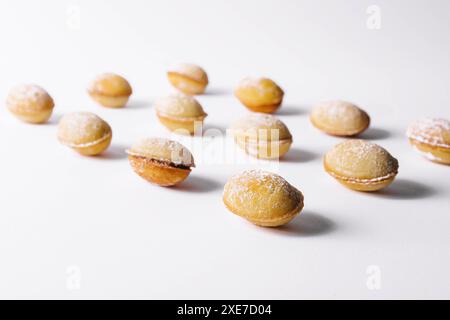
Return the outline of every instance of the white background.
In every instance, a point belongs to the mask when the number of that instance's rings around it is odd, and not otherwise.
[[[4,107],[0,109],[0,297],[5,298],[377,298],[450,298],[450,168],[426,161],[412,150],[403,135],[409,122],[427,116],[450,118],[450,2],[445,0],[423,1],[96,1],[34,1],[2,0],[0,7],[0,96],[4,99],[12,85],[30,82],[44,86],[55,99],[56,107],[50,124],[30,125],[19,122]],[[270,166],[305,194],[305,210],[291,224],[279,229],[258,228],[227,211],[221,201],[222,188],[228,177],[246,168],[269,167],[265,162],[252,162],[238,153],[248,164],[206,163],[201,157],[220,149],[220,137],[205,151],[194,150],[189,139],[174,137],[191,148],[198,163],[188,180],[177,188],[162,188],[151,185],[132,172],[123,150],[140,138],[148,136],[173,137],[157,122],[152,105],[154,98],[172,92],[164,73],[168,64],[183,61],[201,64],[211,77],[207,95],[197,97],[209,114],[206,127],[225,130],[233,120],[248,113],[231,93],[238,80],[248,75],[272,77],[286,91],[285,102],[278,115],[288,125],[295,139],[292,150],[281,163]],[[339,98],[353,101],[368,111],[372,118],[372,128],[362,136],[387,148],[400,162],[400,174],[388,189],[374,195],[346,190],[322,170],[322,155],[341,139],[324,135],[312,127],[307,119],[310,108],[318,101]],[[114,135],[112,147],[102,157],[86,158],[57,143],[56,124],[63,113],[82,110],[93,111],[112,124]],[[86,95],[86,86],[95,75],[107,71],[123,74],[133,86],[134,94],[126,110],[108,110],[97,105]],[[368,6],[376,4],[381,11],[381,29],[367,28]]]

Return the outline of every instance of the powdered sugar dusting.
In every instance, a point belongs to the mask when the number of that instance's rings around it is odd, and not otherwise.
[[[37,85],[31,84],[24,84],[13,87],[7,98],[6,104],[10,108],[14,108],[18,107],[24,111],[32,111],[38,109],[46,109],[50,104],[53,108],[53,100],[45,90],[41,87]]]
[[[450,121],[440,118],[425,118],[416,121],[409,126],[406,133],[407,137],[418,141],[424,143],[446,148],[450,148]]]
[[[88,86],[88,92],[102,94],[107,94],[111,93],[111,91],[119,95],[129,95],[132,93],[132,89],[130,85],[127,80],[123,77],[119,75],[112,73],[104,73],[97,76]]]
[[[68,145],[72,145],[78,147],[84,147],[98,143],[104,139],[108,138],[111,134],[111,129],[105,121],[93,113],[87,112],[77,112],[64,115],[60,122],[58,129],[58,136],[62,142]]]
[[[170,116],[174,116],[182,118],[186,118],[199,117],[206,115],[201,106],[196,99],[191,96],[180,93],[175,93],[168,96],[160,98],[155,101],[155,108],[157,112]]]
[[[194,80],[203,82],[208,80],[207,76],[204,70],[200,67],[194,64],[184,63],[179,63],[169,67],[168,71],[180,74],[190,78]]]
[[[315,111],[324,115],[328,118],[334,120],[354,120],[362,115],[361,109],[351,103],[344,101],[337,100],[331,101],[323,102],[316,106]]]
[[[282,90],[271,80],[267,78],[260,77],[254,78],[250,77],[246,77],[240,81],[237,90],[242,89],[255,89],[259,96],[268,95],[273,96],[278,98],[283,95]],[[265,82],[269,82],[273,85],[264,85]]]
[[[389,154],[385,149],[374,143],[361,140],[348,140],[335,146],[332,150],[327,153],[325,157],[328,167],[343,178],[354,178],[364,180],[383,179],[397,173],[398,167],[398,161]]]
[[[301,193],[280,176],[273,173],[261,170],[248,170],[234,176],[229,179],[224,189],[224,196],[234,207],[247,209],[250,204],[253,206],[252,210],[255,215],[264,215],[268,209],[277,209],[283,206],[289,207],[286,211],[292,210],[292,206],[297,206],[303,200]],[[280,204],[279,199],[290,200]]]
[[[280,120],[274,116],[268,114],[260,113],[251,113],[246,116],[240,119],[233,123],[232,129],[237,135],[240,131],[244,131],[245,135],[249,136],[253,136],[258,134],[261,129],[278,130],[278,135],[279,139],[289,139],[292,137],[286,125]],[[265,135],[270,138],[271,135]]]
[[[176,141],[171,140],[163,138],[146,138],[141,140],[131,147],[127,152],[128,154],[138,156],[142,156],[147,157],[151,159],[163,161],[168,161],[174,164],[178,165],[191,166],[189,167],[195,166],[193,157],[190,151],[185,147],[181,144]]]

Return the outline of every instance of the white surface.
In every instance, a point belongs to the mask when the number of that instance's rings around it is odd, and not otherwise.
[[[56,102],[55,114],[49,124],[37,126],[20,123],[2,107],[0,111],[1,162],[0,171],[0,297],[8,298],[450,298],[450,168],[424,160],[411,149],[403,135],[407,125],[416,118],[429,115],[450,118],[450,42],[450,2],[444,1],[72,1],[8,1],[1,1],[0,12],[0,96],[5,98],[11,86],[24,82],[38,83],[48,90]],[[232,120],[247,112],[231,94],[235,84],[246,75],[263,75],[273,78],[286,90],[285,102],[278,116],[291,128],[295,141],[287,160],[280,163],[279,173],[304,192],[306,204],[302,216],[280,230],[258,228],[227,212],[221,201],[222,187],[228,177],[246,168],[267,167],[263,162],[237,165],[202,163],[201,157],[221,149],[219,139],[205,151],[194,150],[188,139],[175,138],[191,147],[199,165],[181,187],[173,189],[154,187],[134,174],[123,155],[123,149],[144,136],[171,136],[157,121],[151,104],[154,98],[172,91],[165,77],[165,66],[180,61],[200,63],[211,76],[207,95],[197,97],[209,114],[206,125],[224,130]],[[393,186],[378,194],[357,193],[343,188],[322,170],[321,155],[342,139],[322,135],[309,124],[308,111],[319,100],[341,98],[358,103],[371,114],[373,128],[364,136],[386,147],[400,161],[400,172]],[[58,118],[67,111],[90,110],[105,118],[113,127],[114,137],[111,149],[101,158],[85,158],[58,144],[55,134]],[[85,87],[96,74],[106,71],[121,73],[130,80],[135,93],[128,109],[111,111],[96,105],[86,94]],[[374,4],[381,8],[381,30],[367,29],[367,7]],[[380,272],[381,289],[370,291],[366,284],[371,264]],[[80,10],[80,29],[76,29],[76,11]]]

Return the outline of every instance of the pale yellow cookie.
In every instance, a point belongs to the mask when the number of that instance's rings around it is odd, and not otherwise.
[[[158,99],[155,103],[155,107],[156,113],[161,123],[170,130],[179,134],[194,134],[198,130],[202,130],[203,122],[207,115],[197,100],[190,96],[181,93],[177,93]]]
[[[351,189],[362,191],[375,191],[385,187],[393,181],[398,172],[398,161],[388,151],[376,144],[362,140],[348,140],[334,146],[324,157],[324,167],[327,172],[342,184]]]
[[[304,205],[304,199],[302,193],[277,174],[259,170],[249,170],[241,173],[230,178],[224,187],[223,198],[224,203],[229,210],[235,214],[244,218],[257,225],[267,227],[275,227],[283,225],[292,220],[302,209]]]
[[[205,71],[200,67],[196,65],[187,63],[181,63],[171,67],[168,71],[167,74],[169,80],[172,85],[183,93],[191,95],[203,94],[208,84],[208,77]]]
[[[132,89],[130,85],[126,79],[119,75],[111,73],[105,73],[100,75],[92,81],[88,88],[88,92],[91,97],[97,102],[101,105],[106,107],[113,108],[120,108],[125,106],[129,99],[132,93]]]
[[[161,138],[147,138],[140,141],[127,150],[129,161],[133,169],[139,176],[152,183],[162,186],[173,186],[183,181],[189,176],[192,167],[195,167],[193,156],[188,149],[178,142]]]
[[[424,156],[431,161],[449,165],[450,163],[450,121],[445,119],[434,119],[425,118],[416,121],[409,126],[407,132],[407,136],[412,146]]]
[[[328,134],[338,136],[354,136],[360,134],[370,126],[370,117],[366,112],[350,102],[335,100],[331,101],[323,102],[314,107],[311,113],[310,118],[313,125],[320,130]]]
[[[87,112],[77,112],[64,115],[60,121],[58,128],[58,140],[63,144],[73,149],[83,155],[90,156],[99,154],[106,150],[111,143],[112,135],[112,130],[108,123],[93,113]]]
[[[268,114],[258,113],[252,113],[236,121],[231,127],[236,143],[248,154],[257,158],[270,159],[278,159],[288,152],[293,141],[292,136],[286,125],[280,120],[273,116]]]
[[[47,122],[51,116],[54,106],[54,102],[50,95],[45,90],[39,86],[30,84],[23,85],[18,85],[11,90],[7,98],[6,103],[7,107],[11,113],[21,120],[25,122],[37,124]]]
[[[273,80],[266,78],[244,78],[239,84],[235,90],[235,95],[240,101],[243,104],[249,109],[254,112],[271,113],[275,112],[279,108],[282,103],[284,92]]]

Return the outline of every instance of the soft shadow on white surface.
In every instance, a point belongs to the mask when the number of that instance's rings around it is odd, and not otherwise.
[[[218,182],[218,181],[208,178],[196,176],[190,176],[180,184],[176,186],[171,187],[171,189],[184,192],[203,193],[212,192],[217,190],[223,188],[223,185]]]
[[[220,136],[225,136],[227,128],[225,126],[217,124],[218,123],[208,123],[210,122],[203,124],[203,135],[205,135],[205,133],[208,133],[208,136],[213,137],[217,136],[222,137]],[[219,132],[220,130],[220,134]]]
[[[356,137],[362,139],[375,140],[382,140],[390,138],[393,134],[387,130],[375,127],[376,128],[369,127],[368,129],[361,134]]]
[[[92,158],[98,159],[111,160],[118,160],[125,159],[128,157],[127,156],[126,152],[127,146],[119,144],[113,144],[109,146],[109,148],[99,155]]]
[[[327,234],[332,232],[336,230],[336,225],[333,221],[326,217],[322,215],[312,211],[306,210],[297,217],[287,224],[283,226],[275,228],[266,228],[262,229],[272,233],[283,235],[298,237],[304,237],[317,236]]]
[[[152,100],[134,99],[130,99],[130,100],[127,104],[123,109],[126,110],[133,110],[150,108],[153,104],[153,102]]]
[[[399,178],[395,180],[392,184],[385,188],[377,192],[372,193],[368,193],[368,194],[388,199],[407,200],[417,199],[421,199],[433,196],[438,194],[438,190],[422,183],[417,182],[412,180]]]
[[[48,121],[48,122],[44,124],[45,126],[45,124],[50,125],[58,125],[63,115],[64,114],[57,113],[53,113],[51,117]]]
[[[212,87],[213,88],[207,88],[204,94],[202,95],[209,96],[213,96],[228,95],[232,95],[233,93],[234,92],[230,89],[223,88],[217,87],[216,88]]]
[[[293,148],[287,152],[280,160],[282,162],[292,162],[303,163],[312,161],[320,159],[322,157],[317,153],[313,152],[302,149],[297,148]]]
[[[285,116],[302,115],[307,113],[305,109],[297,106],[286,105],[282,105],[279,109],[274,115]]]

